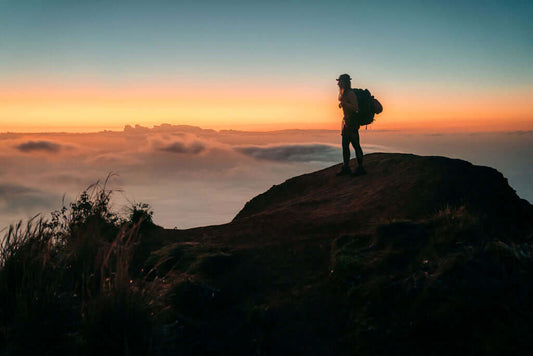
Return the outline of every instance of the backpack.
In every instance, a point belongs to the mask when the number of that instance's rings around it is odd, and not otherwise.
[[[357,116],[357,121],[360,126],[367,125],[371,124],[374,120],[374,115],[382,112],[383,108],[380,102],[372,96],[368,89],[352,89],[356,95],[358,102],[359,109],[359,113]]]

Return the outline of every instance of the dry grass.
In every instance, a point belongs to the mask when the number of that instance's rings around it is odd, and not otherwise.
[[[124,218],[112,211],[109,204],[112,191],[107,189],[105,183],[93,185],[81,194],[77,201],[52,213],[52,219],[33,218],[23,226],[22,222],[10,227],[0,244],[0,349],[12,354],[42,353],[44,349],[50,354],[93,354],[97,352],[107,353],[113,349],[115,354],[148,354],[151,346],[152,323],[148,296],[144,295],[143,278],[133,278],[131,263],[140,234],[140,229],[145,217],[152,217],[147,205],[134,207],[130,219]],[[113,330],[103,330],[102,325],[112,325]]]

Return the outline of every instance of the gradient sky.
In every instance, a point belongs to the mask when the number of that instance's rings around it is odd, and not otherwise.
[[[351,73],[356,87],[369,87],[386,108],[374,128],[416,128],[442,130],[533,130],[533,22],[533,3],[528,1],[208,1],[0,0],[0,131],[80,131],[122,128],[126,124],[156,125],[164,122],[216,128],[338,128],[340,113],[336,105],[336,77],[341,73]]]

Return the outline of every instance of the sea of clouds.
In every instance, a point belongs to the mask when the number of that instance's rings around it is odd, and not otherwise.
[[[95,133],[6,133],[0,134],[0,229],[21,219],[27,219],[40,213],[46,219],[51,212],[72,201],[85,189],[97,181],[102,182],[112,173],[107,187],[114,190],[113,204],[118,211],[138,201],[152,205],[155,223],[170,228],[185,228],[229,222],[248,200],[291,177],[331,166],[342,162],[339,131],[325,130],[291,130],[267,132],[251,132],[228,130],[217,131],[188,126],[163,125],[151,128],[126,126],[123,131],[107,131]],[[423,155],[437,155],[465,159],[475,164],[491,166],[503,173],[521,197],[533,202],[533,169],[531,164],[533,131],[459,134],[441,133],[413,133],[397,131],[378,131],[361,129],[361,140],[365,153],[378,152],[405,152]]]

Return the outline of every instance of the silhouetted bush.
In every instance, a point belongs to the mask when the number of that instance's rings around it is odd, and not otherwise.
[[[130,269],[135,246],[139,241],[139,231],[143,222],[153,225],[148,204],[138,204],[132,208],[132,213],[127,220],[111,210],[110,205],[111,190],[106,189],[107,180],[104,184],[94,184],[81,194],[79,198],[68,206],[53,212],[50,220],[32,219],[24,226],[20,223],[9,228],[0,245],[0,310],[1,350],[15,355],[40,354],[87,354],[104,353],[138,355],[148,354],[151,346],[152,324],[148,299],[141,294],[143,279],[132,280]]]

